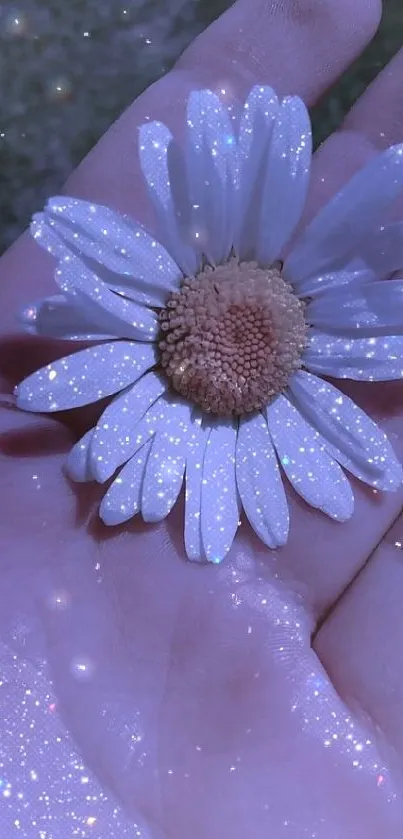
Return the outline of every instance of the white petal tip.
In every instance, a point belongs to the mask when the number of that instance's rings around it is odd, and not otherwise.
[[[64,471],[68,479],[75,483],[86,483],[93,482],[94,479],[90,471],[85,451],[80,449],[77,444],[72,450],[64,465]]]
[[[16,398],[16,407],[23,411],[34,413],[39,413],[44,411],[43,407],[38,408],[29,396],[24,395],[24,393],[17,389],[14,394]]]
[[[403,480],[403,470],[395,468],[388,474],[387,472],[382,481],[374,482],[374,489],[384,492],[395,492],[402,488]]]
[[[289,535],[287,530],[286,534],[279,535],[275,538],[271,537],[271,543],[268,541],[266,541],[267,546],[272,550],[276,550],[283,547],[287,544]]]
[[[106,483],[113,475],[116,470],[116,467],[104,462],[96,461],[92,463],[92,470],[94,477],[94,479],[97,483],[102,484]]]
[[[185,548],[186,556],[187,559],[191,562],[197,564],[205,564],[206,562],[206,557],[204,554],[188,549]]]
[[[66,196],[58,196],[56,195],[51,197],[46,201],[45,206],[45,211],[53,211],[55,208],[58,212],[60,207],[61,201],[63,204],[67,204],[76,199]]]
[[[282,106],[291,106],[296,105],[297,107],[301,107],[302,110],[307,111],[306,105],[302,99],[297,95],[287,95],[282,98],[281,103]]]
[[[152,511],[147,510],[147,511],[142,510],[142,516],[145,523],[152,524],[156,524],[164,520],[168,516],[169,511]]]
[[[329,510],[323,509],[322,512],[331,518],[335,521],[339,523],[345,523],[351,519],[354,511],[354,505],[351,508],[345,511],[336,512]]]
[[[113,514],[108,509],[103,510],[99,509],[99,517],[102,522],[106,526],[111,526],[119,524],[121,520],[117,520]]]
[[[206,554],[206,558],[207,562],[213,564],[218,565],[222,563],[223,562],[228,551],[227,550],[224,554],[212,553],[210,553],[210,552]]]
[[[140,141],[144,138],[148,139],[151,133],[152,136],[153,131],[160,129],[162,127],[165,131],[169,131],[165,125],[165,124],[160,121],[156,120],[152,120],[152,121],[141,124],[138,128],[138,132]]]
[[[255,531],[261,540],[269,549],[274,550],[283,547],[287,544],[289,536],[289,516],[286,514],[282,523],[278,530],[274,530],[268,527],[264,529],[260,528]]]
[[[114,508],[102,503],[99,510],[99,517],[105,526],[118,526],[125,523],[135,516],[139,512],[136,509],[131,511]]]
[[[30,225],[30,231],[34,238],[37,238],[39,234],[45,223],[44,215],[41,211],[40,213],[35,213],[32,218]]]
[[[208,96],[218,98],[211,89],[205,88],[201,88],[203,89],[194,90],[190,92],[188,99],[188,104],[190,105],[194,103],[198,103],[202,97]]]

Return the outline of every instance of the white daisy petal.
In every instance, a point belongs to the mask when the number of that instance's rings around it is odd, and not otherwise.
[[[100,518],[107,526],[118,525],[130,519],[140,512],[141,504],[141,494],[145,470],[152,443],[151,439],[145,442],[123,467],[113,482],[102,500],[99,511]]]
[[[288,536],[289,522],[288,506],[277,460],[265,418],[260,414],[247,418],[241,419],[238,433],[236,455],[236,472],[238,489],[244,510],[252,527],[264,543],[273,549],[285,544]]]
[[[182,486],[186,464],[187,442],[190,431],[192,406],[178,398],[167,399],[163,427],[158,428],[153,440],[151,450],[147,462],[142,489],[141,510],[143,519],[148,522],[156,522],[165,518],[175,504]]]
[[[102,414],[95,429],[91,447],[92,467],[96,480],[102,483],[109,479],[120,465],[126,461],[133,453],[155,430],[157,426],[157,420],[160,416],[160,407],[156,405],[157,413],[149,414],[147,420],[147,428],[139,427],[139,422],[164,392],[167,386],[166,381],[156,373],[150,372],[143,376],[130,388],[115,398]],[[146,437],[141,436],[146,430]]]
[[[269,430],[282,467],[294,489],[310,506],[318,508],[333,519],[344,521],[350,518],[353,512],[354,500],[350,484],[338,463],[325,451],[325,441],[317,431],[309,425],[299,412],[286,397],[281,395],[267,408],[267,418]]]
[[[156,357],[155,346],[146,344],[136,344],[124,341],[117,341],[91,347],[62,358],[51,363],[32,374],[21,383],[16,390],[17,404],[21,409],[33,412],[53,412],[75,408],[90,404],[115,393],[133,383],[149,368],[155,363]]]
[[[403,144],[388,149],[375,157],[352,178],[330,201],[317,215],[299,239],[285,262],[284,269],[284,277],[299,291],[301,285],[309,276],[340,269],[360,251],[364,238],[374,230],[403,189]]]
[[[55,273],[55,280],[63,293],[90,317],[101,324],[117,337],[141,341],[154,341],[159,331],[159,323],[156,313],[127,299],[112,291],[78,258],[70,256],[62,261]]]
[[[259,166],[267,152],[271,138],[274,121],[280,108],[279,100],[274,90],[270,86],[254,85],[250,91],[245,101],[241,115],[238,135],[239,169],[240,184],[242,188],[246,188],[248,183],[255,182],[258,176]],[[247,197],[241,190],[241,198]]]
[[[130,249],[133,245],[133,230],[127,222],[126,217],[106,206],[69,196],[53,196],[47,201],[44,213],[44,220],[49,223],[52,229],[64,231],[67,242],[76,243],[76,247],[80,248],[82,243],[89,247],[91,242],[94,249],[91,253],[95,257],[98,251],[105,254],[109,253],[111,258],[114,252],[117,259],[122,258],[122,268],[124,263],[122,250]],[[57,225],[52,225],[53,220]]]
[[[309,333],[309,343],[304,352],[303,359],[304,366],[311,372],[342,379],[348,379],[362,381],[385,381],[403,378],[403,336],[383,336],[358,339],[348,338],[311,329]]]
[[[115,338],[114,332],[107,332],[89,316],[84,313],[62,294],[57,294],[27,305],[19,314],[18,318],[27,333],[40,336],[73,341],[97,341]]]
[[[254,86],[251,91],[245,103],[240,123],[238,146],[239,174],[239,186],[237,202],[236,223],[236,229],[234,239],[234,247],[241,259],[253,258],[255,253],[261,215],[262,188],[267,159],[275,119],[279,109],[279,102],[275,92],[268,86]]]
[[[98,276],[112,288],[124,292],[127,297],[145,305],[157,306],[164,303],[169,292],[178,288],[183,273],[162,245],[158,242],[138,223],[103,206],[66,197],[55,197],[48,202],[44,213],[35,215],[35,223],[31,228],[32,234],[56,256],[60,258],[72,253],[85,258]]]
[[[347,267],[339,271],[321,274],[309,277],[300,284],[298,288],[298,293],[300,297],[307,297],[314,298],[331,290],[346,289],[355,291],[363,284],[378,280],[376,274],[362,263],[360,267],[356,266]]]
[[[211,421],[211,429],[206,448],[203,469],[202,502],[201,507],[201,525],[203,544],[205,555],[208,561],[215,563],[221,562],[230,549],[238,527],[240,508],[236,482],[235,468],[237,427],[232,421],[222,421]]]
[[[154,121],[143,125],[139,128],[139,156],[141,168],[146,181],[149,194],[156,211],[160,238],[186,275],[192,276],[198,269],[200,260],[191,244],[192,237],[190,207],[187,186],[187,179],[184,158],[182,153],[168,128],[162,123]]]
[[[201,505],[204,457],[210,431],[209,427],[202,424],[202,414],[197,413],[192,419],[187,448],[186,467],[185,519],[184,536],[186,554],[191,561],[201,561],[205,559],[201,529]]]
[[[327,448],[331,455],[343,466],[363,481],[381,490],[393,490],[400,486],[403,477],[402,468],[385,433],[349,398],[332,385],[305,371],[301,371],[291,378],[289,386],[297,408],[305,418],[309,422],[318,430],[328,443]]]
[[[395,222],[381,227],[373,233],[368,238],[364,243],[362,249],[362,254],[365,261],[370,267],[376,275],[378,279],[384,279],[389,277],[396,271],[403,267],[403,222]]]
[[[268,156],[262,200],[262,205],[255,259],[262,265],[269,265],[279,258],[296,227],[300,219],[305,203],[309,183],[312,151],[312,138],[309,114],[303,102],[297,97],[286,97],[282,102],[275,121]]]
[[[33,216],[30,227],[31,234],[37,243],[49,253],[57,259],[62,259],[70,254],[70,250],[63,241],[46,221],[44,213],[38,213]]]
[[[331,333],[335,332],[350,337],[372,337],[380,335],[403,335],[403,282],[391,280],[367,284],[353,288],[347,287],[328,292],[309,303],[306,309],[306,321],[317,328]]]
[[[232,245],[234,230],[234,183],[237,155],[235,138],[228,112],[219,99],[211,90],[193,91],[189,97],[187,111],[188,138],[187,149],[187,167],[190,201],[193,211],[193,229],[197,237],[196,244],[212,263],[218,263],[228,256]]]
[[[67,458],[65,466],[66,472],[70,479],[76,482],[89,482],[95,480],[91,468],[91,462],[89,452],[94,429],[92,427],[72,448]]]

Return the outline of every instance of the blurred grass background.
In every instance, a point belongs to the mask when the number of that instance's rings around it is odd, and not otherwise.
[[[26,226],[33,211],[41,207],[46,197],[58,190],[70,172],[124,108],[147,86],[169,69],[190,41],[231,5],[230,0],[168,0],[112,0],[0,0],[0,252],[11,243]],[[403,43],[403,0],[385,0],[382,26],[372,44],[312,114],[316,145],[338,126],[348,109]]]

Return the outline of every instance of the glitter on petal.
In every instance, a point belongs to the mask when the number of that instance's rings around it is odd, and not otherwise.
[[[288,243],[303,212],[311,172],[311,131],[306,107],[297,96],[279,100],[272,88],[257,85],[249,92],[237,126],[222,97],[210,90],[193,92],[188,99],[184,142],[179,145],[165,124],[149,121],[139,130],[139,159],[148,194],[157,214],[158,239],[139,224],[109,208],[66,196],[51,199],[30,226],[33,237],[57,262],[55,277],[60,293],[25,306],[19,318],[27,332],[70,340],[86,337],[95,345],[60,359],[27,377],[16,389],[17,405],[25,411],[49,412],[84,406],[106,397],[116,397],[72,450],[65,467],[74,481],[112,481],[101,502],[100,515],[106,525],[117,525],[140,513],[146,521],[158,521],[168,515],[185,483],[184,549],[190,560],[220,563],[231,548],[242,508],[258,536],[270,549],[286,544],[290,517],[282,473],[307,503],[340,522],[353,514],[354,497],[345,469],[377,491],[396,490],[402,483],[402,468],[385,434],[354,403],[321,377],[373,381],[403,379],[403,283],[378,281],[397,268],[403,248],[403,224],[382,224],[396,197],[403,192],[403,145],[394,146],[377,156],[333,197],[288,249]],[[73,677],[91,681],[92,665],[84,658],[70,663]]]

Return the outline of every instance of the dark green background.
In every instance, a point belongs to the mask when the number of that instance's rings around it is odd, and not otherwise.
[[[32,212],[40,207],[47,196],[58,189],[69,173],[115,118],[142,90],[170,67],[189,42],[216,17],[232,4],[226,0],[142,0],[20,0],[19,4],[0,0],[0,251],[12,242],[27,223]],[[339,123],[350,106],[403,43],[403,0],[384,0],[384,15],[381,27],[374,41],[313,115],[316,144],[325,138]]]

